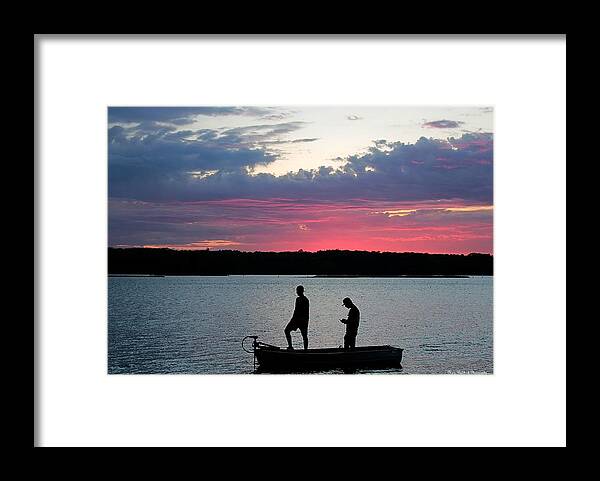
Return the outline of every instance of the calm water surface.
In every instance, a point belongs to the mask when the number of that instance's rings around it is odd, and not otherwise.
[[[241,350],[240,340],[247,335],[257,335],[262,342],[285,346],[283,330],[293,311],[296,285],[303,284],[310,302],[311,316],[309,331],[310,347],[336,347],[343,343],[344,326],[338,320],[348,314],[340,301],[347,296],[351,297],[362,313],[357,345],[390,344],[404,349],[403,368],[364,372],[410,374],[493,373],[492,277],[475,277],[462,279],[356,278],[344,279],[297,276],[249,276],[199,277],[109,277],[108,282],[108,372],[112,374],[129,373],[239,374],[253,372],[253,356]],[[301,348],[301,336],[296,331],[293,335],[296,348]]]

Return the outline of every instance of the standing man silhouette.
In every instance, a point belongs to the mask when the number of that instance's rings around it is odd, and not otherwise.
[[[346,324],[346,332],[344,338],[344,349],[351,349],[355,348],[356,344],[356,340],[360,319],[360,313],[358,308],[354,304],[349,297],[343,298],[343,305],[349,309],[348,318],[346,319],[340,319],[340,322]]]
[[[288,349],[293,350],[291,335],[291,331],[300,330],[303,340],[305,350],[308,349],[308,334],[309,312],[309,300],[304,294],[304,287],[300,284],[296,289],[297,296],[295,303],[295,308],[291,319],[287,325],[284,331],[288,344]]]

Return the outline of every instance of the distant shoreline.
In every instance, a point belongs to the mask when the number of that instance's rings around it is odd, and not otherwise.
[[[165,275],[163,274],[113,274],[109,273],[107,277],[165,277]]]
[[[479,253],[463,254],[437,254],[331,250],[314,252],[247,252],[222,250],[212,251],[205,250],[181,251],[166,249],[148,249],[140,248],[122,249],[108,248],[108,275],[142,276],[173,275],[219,276],[226,275],[301,275],[328,278],[348,278],[359,277],[388,278],[401,277],[426,278],[457,278],[482,275],[493,275],[493,256]]]
[[[469,278],[472,276],[466,275],[449,275],[423,274],[421,275],[417,274],[413,275],[409,274],[400,274],[396,275],[380,274],[382,275],[374,274],[371,275],[367,274],[363,275],[345,274],[334,275],[326,274],[321,274],[312,276],[314,278]]]
[[[159,274],[155,275],[147,274],[108,274],[108,277],[125,278],[150,278],[173,277],[231,277],[260,276],[277,276],[311,278],[383,278],[436,279],[447,279],[458,278],[462,279],[476,277],[493,277],[493,275],[482,274],[474,275],[446,275],[442,274],[438,275],[434,274],[429,275],[409,274],[388,275],[368,274],[344,274],[332,275],[326,274],[312,275],[308,275],[300,273],[296,274],[258,274],[254,273],[242,274],[209,274],[198,273],[194,274]]]

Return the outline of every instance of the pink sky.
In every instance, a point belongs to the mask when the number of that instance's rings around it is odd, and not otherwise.
[[[108,149],[109,155],[109,246],[167,247],[177,249],[234,249],[248,251],[314,251],[330,249],[444,253],[493,253],[493,141],[491,109],[483,107],[371,107],[308,107],[302,108],[264,107],[217,107],[131,108],[109,109]]]
[[[189,203],[152,204],[126,201],[113,203],[113,210],[121,210],[140,224],[152,223],[158,218],[172,220],[173,240],[184,238],[184,242],[155,242],[140,244],[149,247],[165,247],[177,249],[231,249],[251,251],[314,251],[332,249],[453,253],[492,253],[493,227],[493,206],[453,201],[409,203],[391,203],[363,200],[344,202],[306,202],[284,199],[251,200],[247,199],[228,199],[219,201],[200,201]],[[205,230],[207,226],[220,235],[198,236],[196,232]]]

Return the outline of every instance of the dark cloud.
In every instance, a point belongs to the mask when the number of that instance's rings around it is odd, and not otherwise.
[[[220,143],[241,144],[252,144],[259,145],[262,143],[271,143],[280,139],[279,137],[289,134],[298,130],[305,126],[306,122],[297,121],[284,123],[255,125],[233,128],[217,132]]]
[[[447,120],[437,120],[435,121],[431,121],[423,123],[423,127],[434,128],[446,129],[457,128],[465,123],[461,121]]]
[[[244,143],[241,134],[230,134],[222,135],[217,131],[208,129],[175,131],[167,128],[149,132],[137,126],[129,129],[119,126],[112,126],[108,132],[109,172],[109,192],[112,197],[116,191],[120,197],[129,190],[130,194],[124,196],[134,198],[147,198],[152,196],[151,189],[164,189],[170,184],[169,191],[200,177],[207,171],[231,172],[244,171],[275,161],[275,155],[266,151],[253,143]]]
[[[108,120],[110,124],[119,123],[135,123],[160,122],[178,125],[183,125],[192,123],[197,116],[244,115],[256,116],[269,115],[278,115],[272,113],[272,109],[255,107],[108,107]]]
[[[262,142],[263,145],[280,144],[285,144],[308,143],[317,141],[320,138],[298,138],[300,139],[286,140],[266,141]]]
[[[246,176],[258,166],[272,163],[278,155],[273,150],[279,144],[313,142],[316,138],[284,139],[287,135],[301,129],[305,122],[290,122],[254,125],[225,129],[176,130],[174,126],[164,125],[152,120],[147,120],[141,123],[126,127],[119,125],[111,126],[108,131],[109,171],[109,194],[115,196],[145,199],[153,196],[175,198],[179,196],[194,197],[193,190],[203,188],[196,182],[211,175],[228,176],[228,186],[234,187],[231,181],[238,178],[234,174]]]
[[[290,117],[291,116],[296,112],[292,110],[288,110],[290,111],[282,111],[268,114],[261,117],[262,120],[269,120],[280,121]]]
[[[388,201],[413,201],[455,199],[482,202],[492,202],[492,188],[493,135],[489,133],[466,133],[460,137],[443,140],[423,138],[412,144],[377,140],[367,154],[347,157],[340,168],[324,167],[308,170],[303,169],[280,176],[266,174],[250,175],[254,167],[272,162],[277,157],[265,149],[270,143],[280,141],[276,136],[296,131],[302,123],[248,126],[222,131],[205,130],[155,133],[131,132],[117,126],[109,129],[109,193],[111,197],[163,202],[240,198],[262,199],[280,197],[304,199],[340,200],[354,198]],[[295,139],[305,141],[314,139]]]

